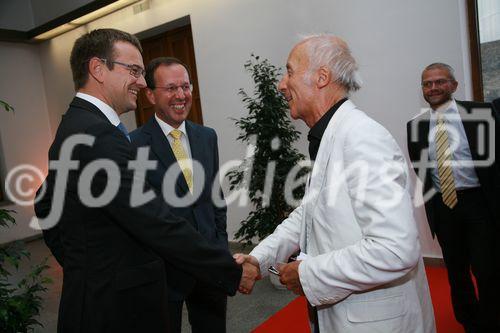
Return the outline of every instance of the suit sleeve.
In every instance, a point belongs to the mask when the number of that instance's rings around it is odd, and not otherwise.
[[[294,210],[275,230],[272,234],[267,237],[261,242],[251,251],[250,255],[254,256],[259,262],[260,268],[260,273],[264,276],[268,275],[268,268],[272,265],[276,265],[276,263],[281,263],[286,262],[291,255],[299,250],[299,244],[301,228],[301,224],[303,211],[303,206],[301,205]]]
[[[40,201],[35,202],[34,207],[35,213],[38,218],[46,218],[52,210],[52,201],[55,183],[55,172],[49,169],[49,173],[44,182],[37,192],[37,197]],[[49,229],[42,229],[44,240],[57,262],[64,268],[64,249],[61,238],[60,226],[57,224]],[[54,153],[54,152],[52,147],[49,153],[49,160]],[[39,198],[40,195],[44,186],[46,187],[44,195]]]
[[[64,250],[61,239],[59,226],[57,223],[55,226],[49,229],[43,229],[42,231],[45,243],[49,248],[59,265],[64,266]],[[54,182],[50,181],[49,177],[53,177],[52,171],[50,171],[48,176],[45,180],[43,185],[37,192],[37,198],[40,193],[42,187],[47,186],[45,195],[34,206],[36,215],[40,218],[46,218],[50,212],[52,208],[52,198],[53,186]]]
[[[139,241],[152,249],[165,260],[181,270],[192,275],[196,278],[224,291],[230,295],[234,295],[238,287],[241,275],[241,267],[237,266],[230,254],[223,248],[210,245],[189,223],[172,215],[170,209],[159,195],[153,200],[139,207],[132,207],[130,201],[131,190],[135,175],[128,167],[128,161],[135,159],[134,152],[129,143],[118,132],[103,126],[94,129],[88,133],[96,136],[96,141],[92,147],[82,149],[80,159],[83,164],[95,161],[99,159],[110,159],[119,166],[120,174],[119,192],[105,208],[106,212],[113,218],[116,223]],[[104,173],[96,173],[92,185],[92,192],[101,193],[108,183],[108,179]],[[150,190],[147,184],[144,191]]]
[[[343,146],[342,170],[344,180],[328,178],[327,182],[343,182],[348,192],[355,219],[352,223],[358,225],[361,232],[361,238],[353,244],[304,260],[299,267],[299,276],[305,294],[310,303],[315,306],[335,303],[355,292],[368,290],[393,281],[407,274],[417,263],[420,257],[420,247],[408,189],[409,183],[405,160],[395,141],[384,128],[370,120],[358,122],[349,130]],[[335,187],[329,184],[324,191],[335,191]],[[335,167],[333,162],[329,167]]]
[[[225,247],[228,247],[227,220],[227,207],[225,203],[224,194],[221,188],[219,194],[222,202],[225,204],[221,206],[212,202],[214,212],[216,229],[218,243]],[[214,130],[213,132],[213,160],[214,164],[213,168],[214,172],[211,176],[212,178],[211,184],[212,184],[211,188],[213,188],[213,184],[219,182],[219,180],[215,178],[218,177],[219,166],[218,143],[217,136]]]

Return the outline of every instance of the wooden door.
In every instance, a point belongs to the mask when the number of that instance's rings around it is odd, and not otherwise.
[[[143,58],[145,66],[153,59],[157,57],[168,56],[177,58],[187,65],[189,69],[193,86],[193,100],[192,107],[187,119],[199,124],[203,124],[200,98],[193,42],[192,35],[191,26],[187,25],[164,33],[160,35],[141,40],[141,44],[143,49]],[[145,91],[143,90],[139,93],[138,104],[136,115],[137,127],[142,126],[154,113],[153,108],[145,96]]]

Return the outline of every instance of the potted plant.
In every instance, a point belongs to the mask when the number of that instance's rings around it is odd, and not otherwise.
[[[291,212],[294,208],[285,198],[285,183],[290,170],[306,157],[293,147],[293,143],[299,138],[299,133],[292,125],[288,115],[288,106],[282,95],[277,88],[280,71],[266,59],[261,60],[258,56],[252,54],[250,60],[243,66],[251,75],[255,85],[254,96],[250,96],[241,88],[239,93],[249,115],[235,121],[236,126],[241,130],[237,139],[247,144],[254,144],[255,148],[253,156],[244,160],[238,168],[228,173],[229,182],[231,190],[243,187],[247,189],[250,200],[254,208],[242,222],[235,236],[248,246],[256,236],[260,240],[271,233]],[[295,199],[299,200],[303,197],[305,186],[299,186],[292,192]],[[301,177],[308,173],[308,169],[301,169],[297,176]],[[270,170],[274,170],[274,177],[269,177],[266,185],[266,175]],[[250,177],[246,177],[250,171]]]
[[[34,330],[34,326],[41,325],[35,318],[39,315],[42,303],[41,293],[47,290],[46,285],[51,282],[49,278],[43,276],[44,271],[48,268],[46,259],[39,264],[31,266],[30,272],[21,278],[19,282],[15,284],[8,280],[13,276],[10,271],[13,269],[18,270],[21,262],[26,259],[30,259],[30,253],[25,248],[23,242],[17,241],[9,244],[0,246],[0,332],[10,333],[25,332],[30,332]],[[15,220],[13,216],[14,210],[0,209],[0,228],[7,228],[15,224]],[[0,103],[6,111],[13,111],[14,109],[4,101],[0,100]]]

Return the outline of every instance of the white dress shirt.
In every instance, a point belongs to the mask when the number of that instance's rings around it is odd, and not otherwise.
[[[192,165],[192,157],[187,133],[185,124],[184,120],[178,128],[177,128],[182,134],[180,139],[183,147],[189,159],[188,163],[191,170],[193,170]],[[174,139],[171,135],[169,135],[171,131],[176,129],[161,119],[155,114],[154,116],[156,120],[163,132],[172,147]]]
[[[80,92],[76,93],[76,97],[83,99],[96,106],[106,117],[114,126],[119,126],[117,125],[121,122],[119,117],[117,113],[110,106],[99,99],[93,96]]]
[[[435,110],[431,110],[431,114],[429,130],[429,157],[431,162],[436,162],[435,128],[437,121],[438,113],[442,113],[444,118],[445,125],[447,129],[449,143],[452,153],[452,159],[454,163],[451,165],[455,183],[456,190],[479,187],[480,184],[474,168],[471,163],[472,157],[464,127],[459,114],[457,105],[454,99]],[[437,167],[431,168],[431,175],[435,189],[440,192],[440,184]]]

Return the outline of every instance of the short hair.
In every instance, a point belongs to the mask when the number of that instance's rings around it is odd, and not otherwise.
[[[156,85],[155,86],[154,74],[157,68],[162,65],[166,66],[170,66],[176,64],[183,66],[186,70],[188,74],[189,80],[191,80],[190,72],[186,64],[174,57],[159,57],[152,60],[146,67],[145,82],[146,80],[147,87],[151,89],[155,89]]]
[[[322,35],[314,35],[305,37],[302,42],[306,48],[309,58],[309,72],[318,69],[322,66],[327,66],[334,77],[336,82],[342,86],[347,93],[361,89],[362,81],[358,71],[358,66],[346,42],[340,38],[332,35]]]
[[[435,69],[440,69],[447,70],[451,79],[454,81],[456,81],[454,70],[450,65],[443,63],[437,62],[429,65],[422,71],[422,76],[425,71]]]
[[[76,40],[71,52],[70,63],[72,71],[75,90],[82,88],[88,82],[88,62],[94,57],[106,59],[106,64],[110,70],[113,68],[114,47],[115,43],[120,41],[129,43],[135,46],[142,54],[142,48],[138,39],[133,35],[126,32],[114,29],[97,29],[83,35]]]

